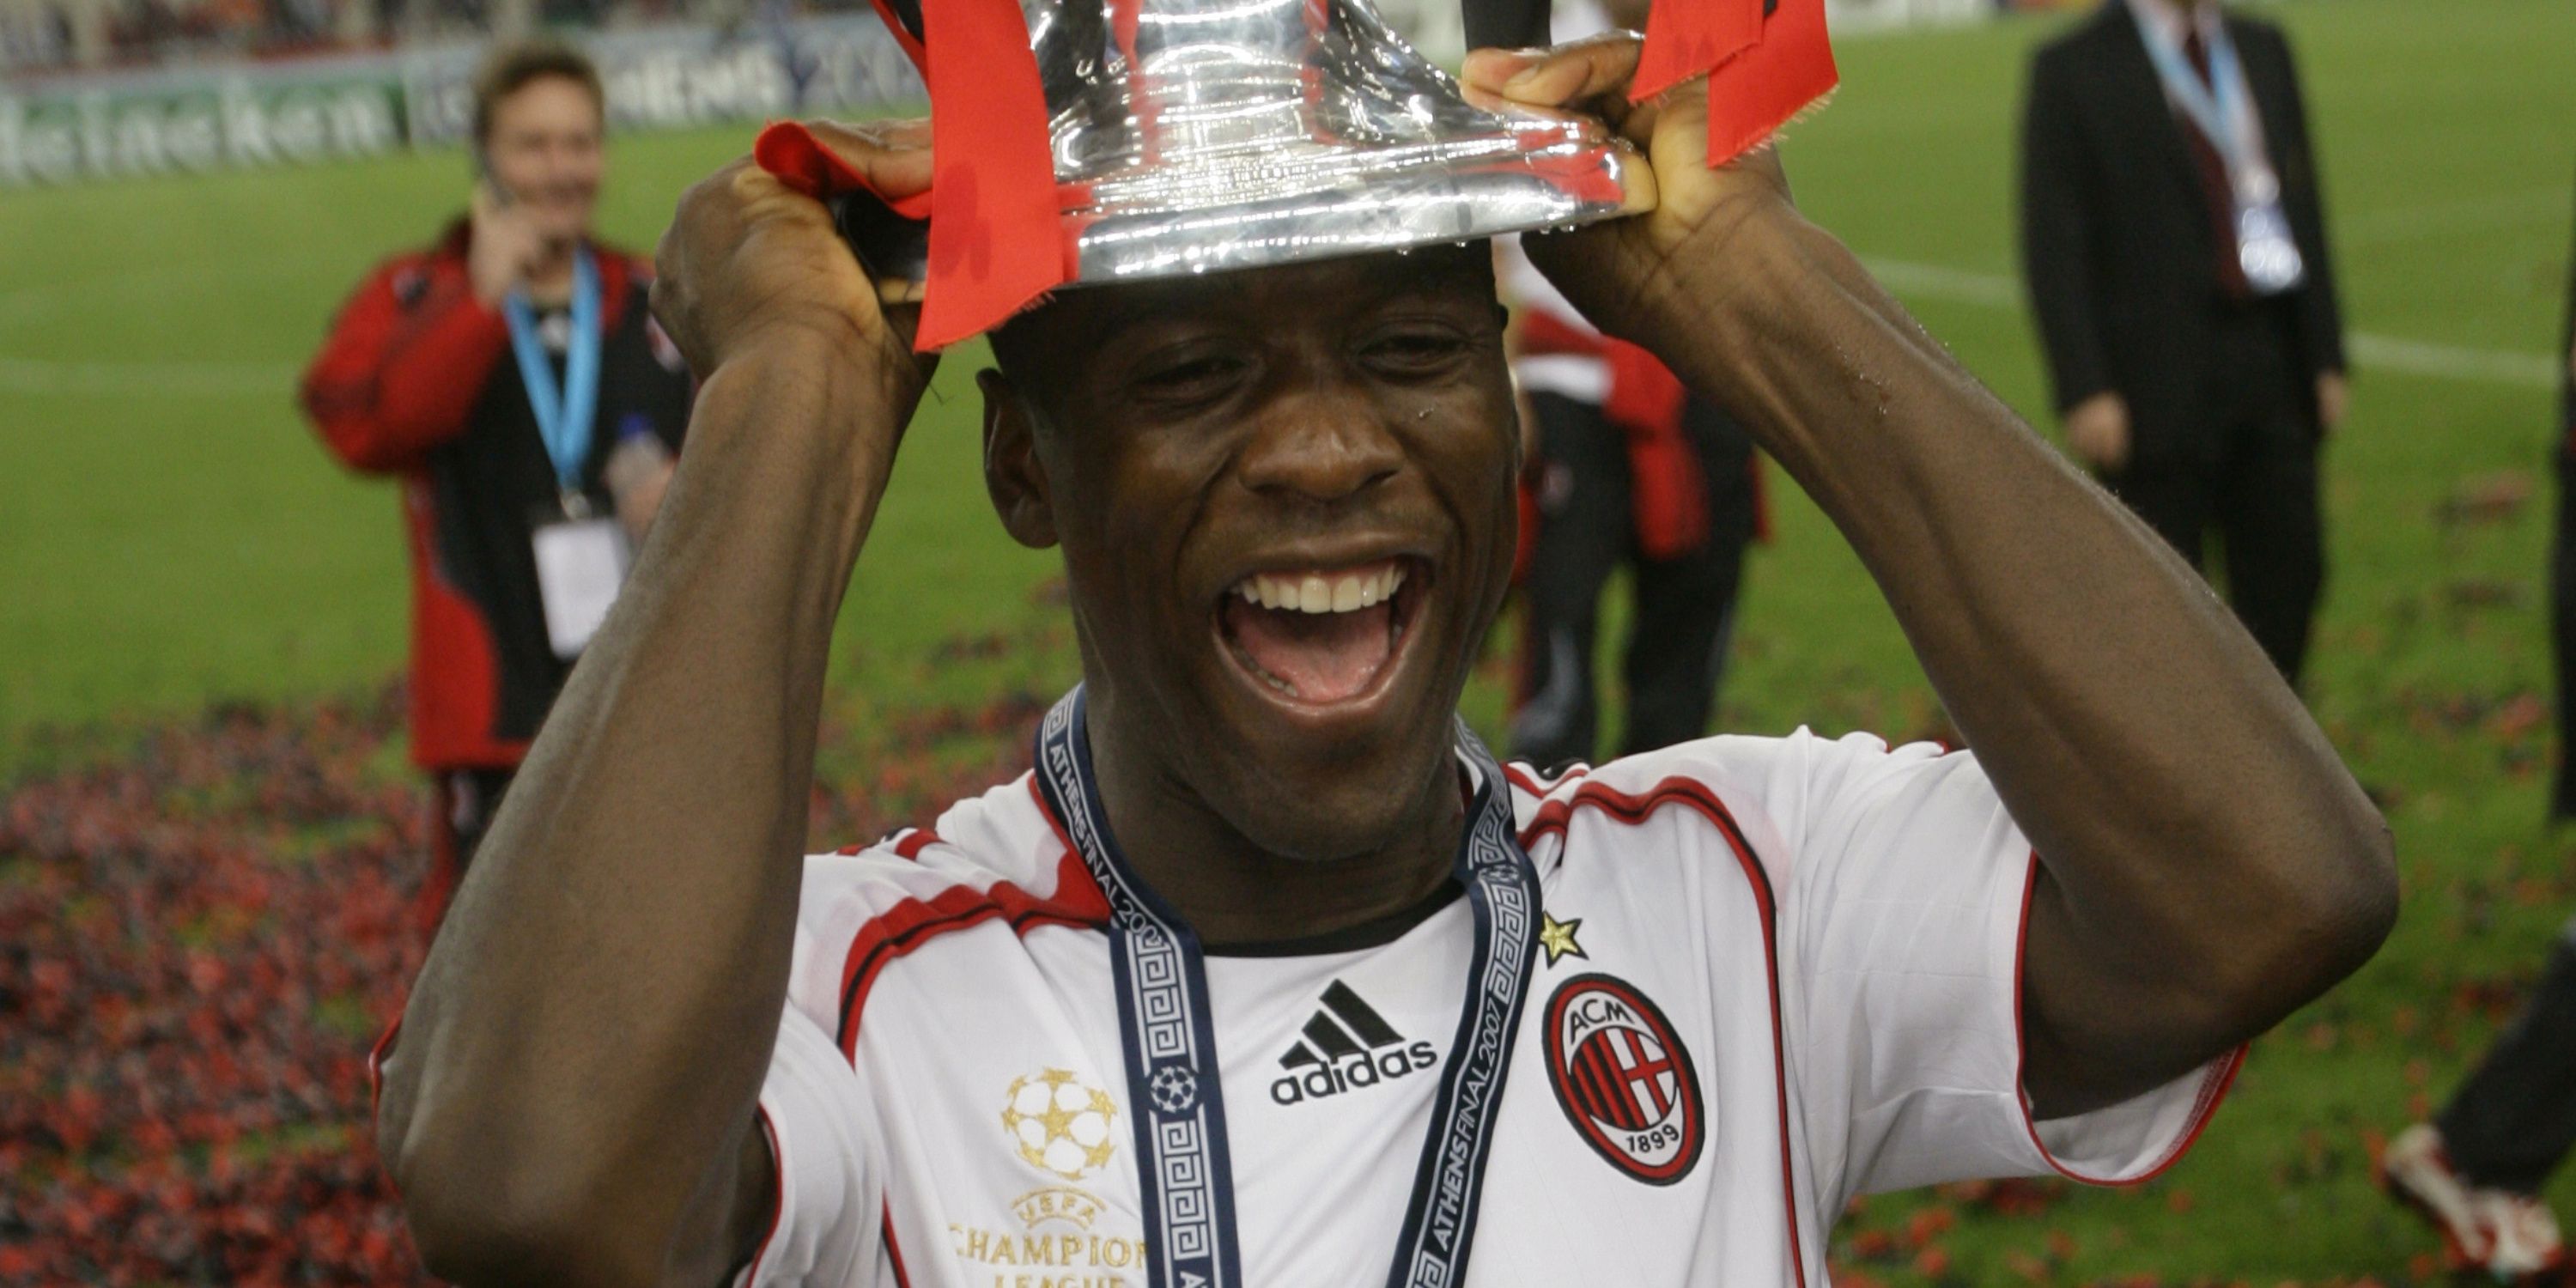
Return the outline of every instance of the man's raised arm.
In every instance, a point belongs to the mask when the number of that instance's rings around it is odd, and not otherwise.
[[[925,376],[818,205],[739,162],[688,193],[662,246],[654,309],[703,380],[681,466],[631,580],[567,686],[449,910],[385,1063],[378,1135],[420,1248],[434,1273],[462,1284],[716,1284],[741,1254],[750,1217],[766,1202],[765,1148],[752,1122],[786,994],[820,700],[833,621]],[[865,136],[817,131],[898,193],[929,178],[919,131]]]
[[[2386,826],[2265,656],[2197,577],[2141,523],[2066,465],[1874,284],[1847,250],[1795,212],[1775,158],[1766,152],[1713,172],[1706,164],[1705,89],[1694,83],[1630,109],[1623,92],[1637,61],[1634,39],[1612,36],[1541,56],[1485,51],[1471,57],[1465,79],[1480,92],[1604,111],[1650,153],[1662,201],[1654,214],[1528,241],[1528,253],[1597,325],[1651,349],[1692,386],[1732,409],[1832,517],[1878,580],[1944,703],[2039,857],[2023,993],[2026,1089],[2044,1118],[2113,1103],[2160,1085],[2259,1033],[2357,968],[2382,941],[2395,916],[2396,883]]]

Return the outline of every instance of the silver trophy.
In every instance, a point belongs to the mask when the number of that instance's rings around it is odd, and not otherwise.
[[[1049,142],[1064,224],[1073,246],[1071,286],[1271,265],[1581,224],[1650,206],[1652,186],[1634,152],[1589,117],[1470,105],[1457,82],[1395,35],[1366,0],[1023,0],[1022,10],[1045,99]],[[844,194],[835,207],[843,230],[878,277],[921,279],[925,257],[922,225],[901,219],[864,194]],[[885,6],[889,20],[919,38],[918,10],[903,0]]]

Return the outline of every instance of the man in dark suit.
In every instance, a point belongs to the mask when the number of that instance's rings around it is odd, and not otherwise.
[[[2519,1017],[2508,1026],[2434,1119],[2404,1128],[2383,1150],[2380,1175],[2388,1192],[2436,1225],[2463,1269],[2484,1271],[2500,1284],[2564,1284],[2573,1260],[2543,1190],[2576,1149],[2576,918],[2561,929]],[[2559,500],[2551,573],[2560,711],[2560,762],[2550,808],[2552,822],[2576,821],[2576,759],[2569,755],[2569,734],[2576,729],[2576,258],[2571,258],[2568,315],[2558,351],[2562,356],[2558,435]]]
[[[2562,368],[2558,432],[2559,493],[2557,531],[2552,557],[2553,634],[2559,694],[2559,763],[2549,814],[2555,822],[2576,821],[2576,744],[2576,251],[2571,251],[2567,318],[2559,351],[2566,359]]]
[[[2041,50],[2034,63],[2026,111],[2021,197],[2025,271],[2069,446],[2196,567],[2212,528],[2223,538],[2228,590],[2239,617],[2285,675],[2297,681],[2324,578],[2317,445],[2342,417],[2346,395],[2342,328],[2301,91],[2285,36],[2273,25],[2222,13],[2216,0],[2106,0],[2099,12]]]

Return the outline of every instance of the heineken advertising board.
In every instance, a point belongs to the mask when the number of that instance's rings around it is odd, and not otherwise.
[[[0,85],[0,187],[71,183],[149,175],[320,162],[419,147],[461,144],[470,130],[472,81],[482,50],[468,45],[210,73],[142,73],[75,81],[22,92]],[[872,14],[800,20],[718,36],[696,28],[647,29],[594,36],[584,44],[601,66],[613,129],[655,129],[919,103],[924,95],[909,62]]]
[[[317,82],[236,76],[211,83],[86,89],[29,100],[0,93],[0,186],[75,182],[115,177],[297,163],[386,152],[405,144],[398,83],[373,76]]]
[[[471,83],[483,46],[470,43],[219,69],[145,71],[0,86],[0,188],[316,162],[462,142],[470,130]],[[925,97],[913,68],[873,14],[863,12],[748,24],[723,32],[680,24],[592,34],[582,42],[601,67],[613,129],[657,129],[920,104]],[[1839,30],[1971,19],[1992,14],[1995,0],[1829,0],[1829,14]],[[1382,0],[1380,9],[1393,27],[1436,60],[1453,65],[1464,51],[1455,5],[1441,0]]]

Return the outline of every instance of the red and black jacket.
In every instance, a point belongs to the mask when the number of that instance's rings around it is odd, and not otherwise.
[[[400,477],[412,575],[411,751],[415,763],[431,769],[515,767],[569,670],[549,648],[534,565],[532,531],[538,518],[558,511],[561,490],[537,429],[501,312],[476,299],[469,281],[466,225],[460,220],[436,244],[379,265],[348,301],[302,381],[302,404],[331,451],[354,470]],[[614,446],[630,433],[651,432],[676,454],[684,431],[693,387],[682,358],[648,316],[650,262],[598,245],[604,331],[598,413],[584,482],[599,513],[610,512],[601,472]]]

